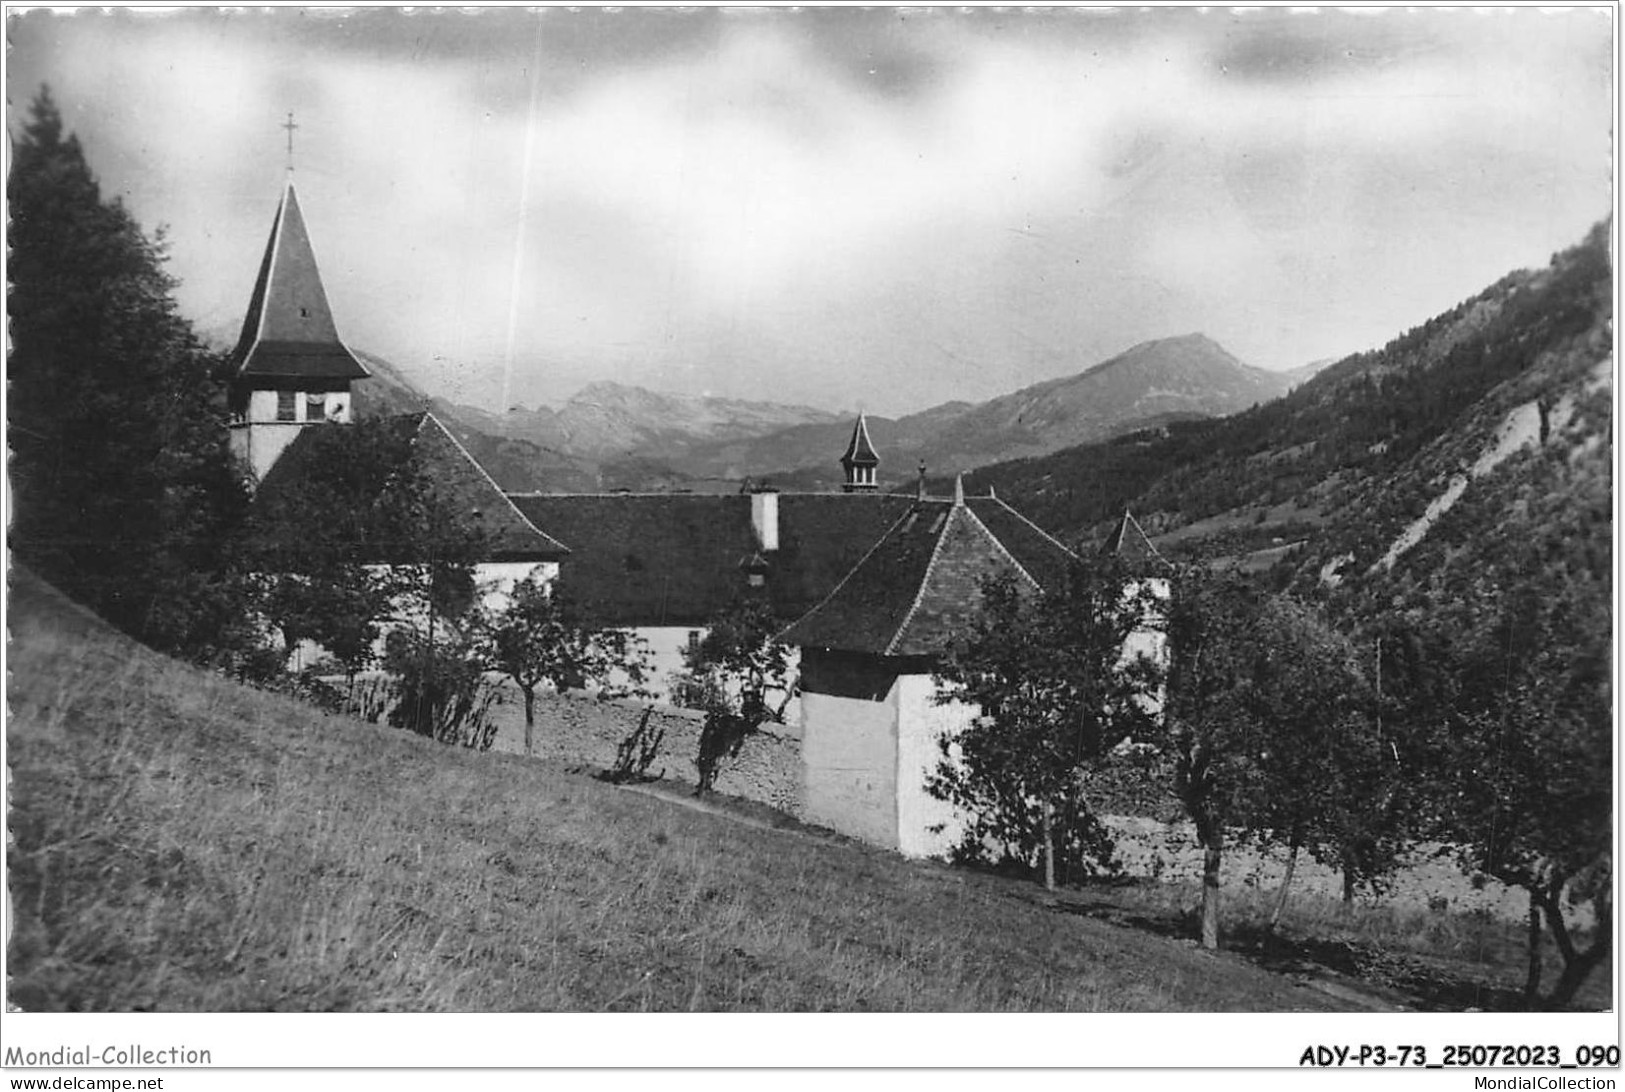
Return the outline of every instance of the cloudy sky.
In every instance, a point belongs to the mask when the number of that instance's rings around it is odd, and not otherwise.
[[[1541,264],[1611,210],[1612,13],[1608,10],[1293,12],[736,9],[325,13],[286,8],[268,12],[12,16],[8,124],[15,135],[38,84],[48,82],[108,193],[120,194],[147,228],[167,225],[183,308],[204,331],[236,334],[285,176],[284,116],[296,114],[295,178],[342,334],[352,346],[391,358],[429,390],[476,404],[559,402],[592,380],[900,414],[952,398],[979,399],[1084,368],[1145,339],[1204,331],[1249,363],[1279,369],[1376,346],[1517,267]]]

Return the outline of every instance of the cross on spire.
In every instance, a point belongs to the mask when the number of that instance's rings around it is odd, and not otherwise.
[[[287,169],[290,174],[294,171],[293,150],[293,133],[298,128],[291,110],[287,115],[287,120],[281,127],[287,131]]]

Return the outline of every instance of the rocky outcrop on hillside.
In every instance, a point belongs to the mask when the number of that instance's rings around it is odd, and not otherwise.
[[[1505,534],[1533,535],[1562,512],[1592,508],[1611,486],[1612,276],[1606,223],[1543,269],[1511,273],[1470,299],[1374,351],[1347,357],[1277,400],[1220,421],[1176,423],[1042,458],[988,468],[966,479],[975,492],[992,486],[1040,523],[1086,541],[1100,536],[1126,505],[1163,545],[1209,556],[1254,556],[1285,567],[1281,578],[1315,583],[1359,574],[1399,581],[1450,558],[1472,559]]]

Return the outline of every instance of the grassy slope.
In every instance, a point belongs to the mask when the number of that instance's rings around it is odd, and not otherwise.
[[[246,690],[136,648],[39,585],[19,579],[10,600],[11,893],[15,924],[10,954],[11,1002],[27,1009],[166,1010],[353,1009],[458,1010],[738,1009],[753,1010],[1292,1010],[1349,1006],[1229,955],[1207,956],[1178,941],[1046,908],[1028,886],[901,860],[884,853],[744,826],[514,757],[464,752],[322,714],[279,697]]]

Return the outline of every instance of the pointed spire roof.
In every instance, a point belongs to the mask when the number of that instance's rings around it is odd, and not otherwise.
[[[363,378],[370,374],[339,338],[293,184],[290,179],[275,217],[238,345],[231,359],[236,379],[308,379],[339,380]]]
[[[1133,565],[1141,565],[1155,562],[1164,565],[1168,564],[1152,544],[1141,526],[1126,507],[1119,521],[1102,545],[1100,553],[1107,556],[1114,556]]]
[[[869,437],[866,422],[866,415],[860,412],[847,449],[839,461],[846,467],[860,466],[875,467],[880,461]]]

